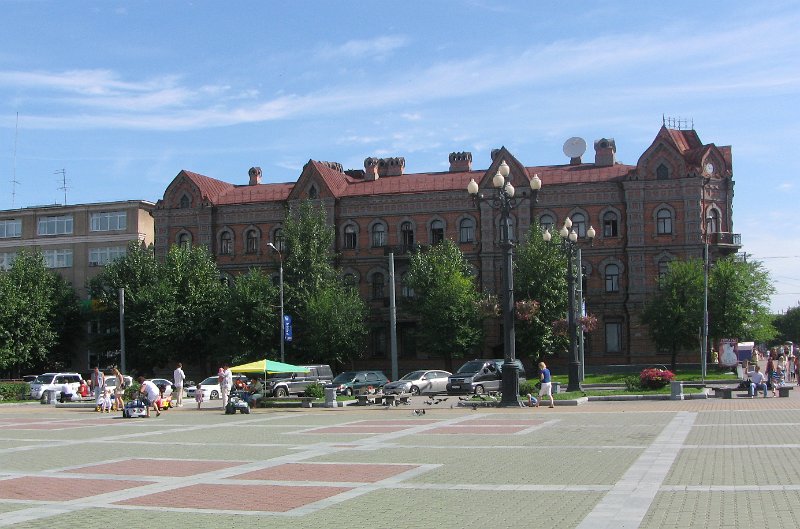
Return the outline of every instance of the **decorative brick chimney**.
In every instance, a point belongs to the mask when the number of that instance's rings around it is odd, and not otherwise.
[[[449,156],[449,161],[450,165],[449,172],[469,172],[472,168],[472,152],[452,152]]]
[[[378,171],[380,176],[401,176],[403,173],[405,162],[404,157],[393,157],[391,158],[381,158],[378,162]]]
[[[616,149],[615,140],[613,139],[602,138],[594,142],[595,154],[595,165],[601,167],[616,165]]]
[[[251,167],[248,172],[249,176],[249,185],[251,186],[261,184],[262,176],[262,171],[260,167]]]
[[[374,157],[367,157],[364,161],[365,175],[363,180],[369,181],[373,181],[379,179],[378,169],[379,159]]]

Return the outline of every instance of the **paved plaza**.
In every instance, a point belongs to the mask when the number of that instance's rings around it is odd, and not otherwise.
[[[36,404],[0,406],[0,526],[20,528],[58,527],[103,528],[319,528],[342,527],[404,528],[507,528],[538,527],[569,528],[797,528],[800,521],[800,394],[787,398],[596,403],[550,409],[450,409],[448,400],[418,416],[413,412],[425,403],[386,409],[377,406],[318,409],[255,410],[249,415],[224,415],[220,408],[170,410],[150,419],[126,419],[85,409],[60,409]]]

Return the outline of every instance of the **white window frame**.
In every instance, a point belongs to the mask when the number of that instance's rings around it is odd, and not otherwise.
[[[126,246],[117,246],[113,247],[107,247],[93,248],[89,249],[89,266],[104,266],[115,260],[125,256],[127,251]]]
[[[9,270],[17,256],[16,252],[0,252],[0,270]]]
[[[73,233],[73,215],[65,215],[63,216],[54,216],[42,217],[38,219],[37,230],[37,235],[65,235]]]
[[[112,211],[108,212],[90,213],[90,231],[94,232],[117,231],[127,230],[127,213],[124,211]]]
[[[22,229],[22,223],[21,219],[5,219],[0,221],[0,238],[17,238],[21,237]]]
[[[73,265],[73,253],[72,249],[49,249],[42,252],[45,262],[46,268],[71,268]]]

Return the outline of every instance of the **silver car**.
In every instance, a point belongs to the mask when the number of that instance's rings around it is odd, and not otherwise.
[[[436,394],[446,392],[446,387],[450,373],[446,371],[436,370],[418,370],[407,374],[400,379],[386,384],[383,389],[384,393],[390,394],[409,393],[413,395],[428,394]]]

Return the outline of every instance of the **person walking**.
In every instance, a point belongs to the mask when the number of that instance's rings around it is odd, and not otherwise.
[[[539,374],[541,385],[539,393],[540,398],[539,401],[545,396],[549,397],[550,403],[549,408],[554,408],[554,400],[552,394],[551,372],[543,361],[538,364],[541,373]]]
[[[183,400],[183,390],[184,382],[186,378],[184,371],[182,369],[182,363],[178,362],[173,374],[173,381],[174,389],[177,394],[176,407],[182,407],[183,405],[182,398]]]
[[[232,389],[233,380],[232,373],[227,363],[223,363],[222,370],[220,386],[220,390],[222,398],[222,406],[224,410],[229,402],[231,387]]]
[[[91,383],[92,385],[94,398],[96,403],[100,402],[106,388],[105,382],[105,378],[104,374],[100,371],[98,366],[95,366],[91,377]],[[100,407],[99,404],[96,408],[97,411],[100,411]]]
[[[140,389],[140,393],[145,403],[146,415],[149,419],[150,415],[150,406],[152,405],[157,417],[160,416],[160,411],[157,402],[160,396],[160,391],[156,384],[142,376],[137,379],[141,385]]]
[[[124,409],[124,404],[123,397],[125,389],[125,379],[117,367],[114,367],[113,372],[116,379],[116,384],[114,388],[114,404],[111,409],[120,411]]]

